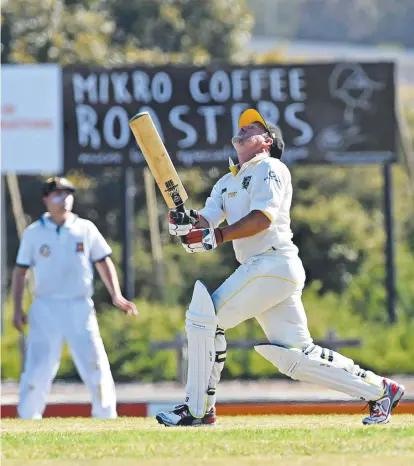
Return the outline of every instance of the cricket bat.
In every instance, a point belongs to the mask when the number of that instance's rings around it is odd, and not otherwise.
[[[129,125],[133,133],[138,145],[144,156],[151,172],[160,190],[169,209],[176,209],[180,211],[185,211],[184,204],[188,197],[185,189],[179,177],[166,148],[157,130],[149,113],[147,112],[141,112],[136,115],[129,121]]]

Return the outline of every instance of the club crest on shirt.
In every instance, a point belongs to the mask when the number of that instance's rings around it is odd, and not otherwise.
[[[252,176],[246,176],[243,178],[242,185],[242,189],[248,190],[247,189],[249,185],[252,177]]]
[[[42,256],[44,257],[48,257],[50,255],[51,251],[50,247],[47,245],[45,244],[41,246],[39,251]]]
[[[270,180],[274,180],[279,187],[281,187],[281,181],[280,179],[273,170],[270,170],[267,177],[263,180],[265,181]]]
[[[77,242],[76,245],[76,252],[84,252],[84,243],[82,242]]]

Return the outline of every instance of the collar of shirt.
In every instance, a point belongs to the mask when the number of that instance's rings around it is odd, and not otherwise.
[[[59,229],[63,227],[68,228],[70,228],[78,217],[78,216],[72,213],[70,213],[66,221],[59,227],[50,217],[50,213],[46,212],[48,213],[43,214],[40,220],[43,226],[47,228],[55,229]]]
[[[260,161],[268,157],[270,157],[270,153],[260,153],[248,161],[243,164],[241,168],[239,168],[239,164],[236,166],[231,167],[230,166],[230,170],[235,178],[237,176],[241,173],[248,167],[259,162]],[[237,170],[231,170],[232,167],[237,167]]]

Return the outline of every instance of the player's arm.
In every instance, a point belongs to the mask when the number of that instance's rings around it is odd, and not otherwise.
[[[102,260],[94,263],[101,278],[105,285],[112,299],[113,304],[120,309],[125,311],[126,313],[131,314],[137,315],[138,312],[134,303],[129,301],[124,298],[121,291],[117,273],[114,263],[110,257],[107,257]]]
[[[271,220],[266,215],[266,214],[259,210],[253,210],[248,215],[231,225],[220,228],[218,228],[219,232],[216,236],[219,236],[219,241],[224,242],[253,236],[269,228],[271,224]]]
[[[271,220],[262,211],[254,210],[234,224],[220,228],[204,228],[194,229],[184,236],[182,241],[186,251],[190,253],[207,251],[215,248],[224,242],[249,237],[257,234],[267,229],[271,224]]]
[[[90,258],[95,264],[96,268],[110,295],[115,306],[129,314],[138,314],[135,304],[125,299],[122,294],[119,283],[117,272],[112,260],[110,257],[112,251],[105,239],[93,223],[89,221],[90,249]]]
[[[115,266],[111,258],[107,257],[102,260],[95,263],[96,268],[110,295],[115,306],[123,310],[129,314],[138,314],[135,304],[125,299],[122,294]]]
[[[23,327],[27,322],[27,316],[23,309],[23,301],[25,285],[26,276],[28,268],[16,265],[13,272],[12,279],[12,292],[14,307],[13,324],[16,329],[21,332],[23,331]]]
[[[284,189],[284,185],[281,174],[275,172],[271,165],[263,164],[258,170],[253,179],[250,194],[250,213],[246,216],[233,224],[219,229],[222,236],[217,238],[219,244],[220,239],[224,242],[249,237],[268,229],[277,216],[283,196]]]
[[[111,258],[107,257],[102,260],[95,263],[95,266],[98,272],[110,295],[113,300],[122,295],[116,269]]]
[[[25,282],[28,269],[34,264],[33,241],[33,236],[27,228],[23,233],[20,243],[15,266],[12,277],[12,292],[14,308],[13,325],[18,331],[23,332],[24,326],[27,322],[27,316],[23,309],[23,301],[25,286]]]

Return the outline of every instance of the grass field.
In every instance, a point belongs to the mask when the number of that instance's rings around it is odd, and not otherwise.
[[[362,416],[332,416],[273,416],[221,417],[217,428],[185,428],[173,429],[159,426],[151,418],[121,418],[111,421],[75,418],[69,419],[46,419],[42,421],[2,420],[2,465],[57,466],[127,466],[138,465],[159,466],[163,465],[256,466],[284,465],[295,466],[347,466],[372,464],[378,466],[394,464],[399,466],[414,465],[414,415],[395,415],[389,425],[365,427],[360,424]]]

